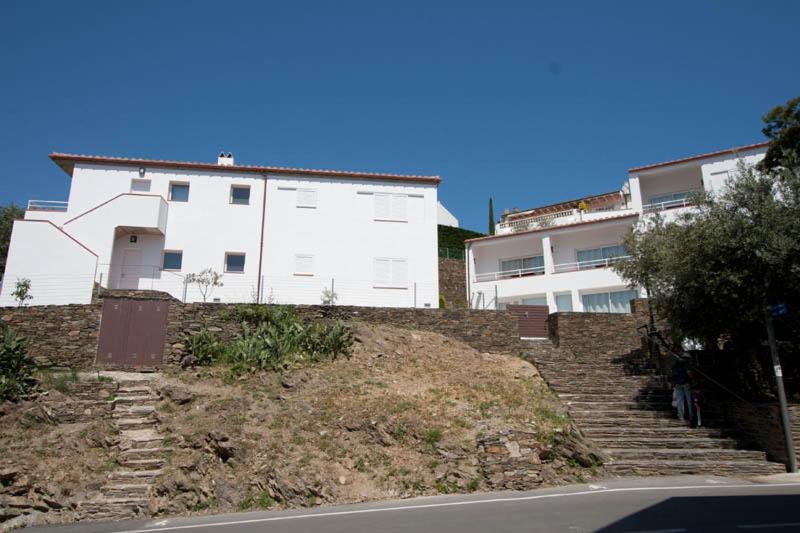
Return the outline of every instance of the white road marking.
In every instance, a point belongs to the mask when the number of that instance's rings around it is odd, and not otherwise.
[[[781,484],[750,484],[728,485],[721,487],[710,487],[706,485],[702,485],[667,487],[635,487],[613,488],[602,491],[594,491],[588,490],[575,492],[500,498],[399,506],[313,513],[225,521],[210,523],[179,525],[155,528],[128,530],[120,530],[116,533],[148,533],[154,531],[168,531],[205,528],[277,521],[297,520],[309,518],[321,518],[352,515],[449,507],[512,502],[529,501],[578,496],[617,493],[648,491],[662,491],[723,489],[747,488],[752,489],[783,487],[794,487],[800,489],[800,483],[783,483]]]
[[[779,523],[761,524],[757,524],[737,525],[737,529],[760,529],[771,528],[796,527],[800,527],[800,522],[795,522],[793,523]]]
[[[587,487],[591,490],[603,490],[607,489],[607,487],[602,485],[597,485],[591,484]]]

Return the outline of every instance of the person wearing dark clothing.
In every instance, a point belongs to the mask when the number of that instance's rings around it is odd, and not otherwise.
[[[677,411],[677,415],[679,419],[690,422],[693,418],[694,414],[693,407],[693,401],[688,370],[686,363],[682,361],[678,361],[673,367],[671,381],[674,388],[673,398]]]

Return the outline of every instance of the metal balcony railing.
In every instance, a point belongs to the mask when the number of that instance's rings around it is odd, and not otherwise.
[[[588,270],[598,268],[607,268],[616,262],[630,258],[630,256],[617,256],[615,257],[585,261],[558,264],[554,265],[553,272],[556,273],[571,272],[583,270]]]
[[[43,211],[48,211],[67,212],[68,202],[64,201],[35,200],[29,200],[27,207],[28,210]]]
[[[475,282],[494,281],[504,279],[509,279],[535,275],[540,275],[545,273],[545,269],[543,265],[538,267],[534,267],[486,273],[476,274],[475,278]]]
[[[663,202],[653,203],[643,205],[643,213],[652,213],[670,209],[685,207],[687,207],[695,204],[689,197],[681,199],[677,199]]]

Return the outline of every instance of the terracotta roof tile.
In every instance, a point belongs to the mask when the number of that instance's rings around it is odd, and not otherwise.
[[[75,163],[112,164],[130,166],[148,166],[164,168],[172,168],[265,174],[266,173],[334,177],[357,179],[384,180],[429,183],[438,184],[442,179],[438,176],[432,176],[401,174],[337,170],[248,165],[235,165],[227,166],[210,163],[152,159],[72,154],[54,152],[48,156],[70,175]]]
[[[630,168],[628,172],[635,172],[673,165],[707,158],[755,149],[765,147],[769,145],[769,142],[759,142],[761,143],[756,143],[707,153],[658,163]]]

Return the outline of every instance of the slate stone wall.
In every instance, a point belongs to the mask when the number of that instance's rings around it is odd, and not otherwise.
[[[731,400],[721,403],[727,419],[740,433],[744,437],[749,439],[757,444],[759,449],[763,449],[767,454],[768,459],[786,464],[787,457],[778,404],[772,403],[747,404]],[[796,453],[800,453],[800,405],[789,405],[789,415],[794,445]]]
[[[639,324],[636,316],[629,314],[606,313],[558,312],[550,315],[548,319],[549,335],[556,346],[570,350],[577,355],[585,355],[615,353],[619,354],[628,353],[642,348],[641,334],[636,329]]]
[[[466,298],[465,263],[463,260],[455,259],[439,258],[439,292],[445,299],[447,308],[454,309],[464,309],[467,307]]]
[[[29,339],[29,353],[40,366],[50,366],[76,368],[86,368],[92,366],[96,355],[102,304],[96,303],[87,305],[33,306],[19,308],[11,307],[0,308],[0,320],[18,333]]]

